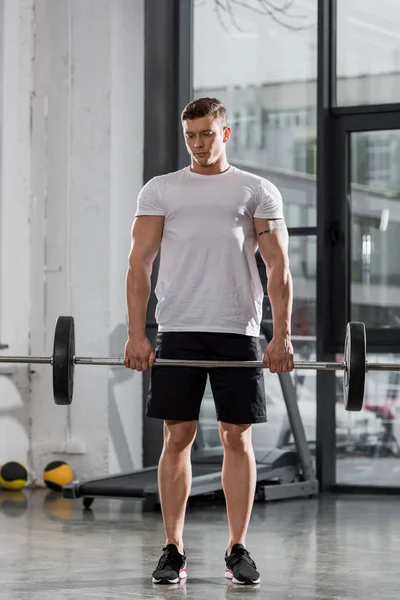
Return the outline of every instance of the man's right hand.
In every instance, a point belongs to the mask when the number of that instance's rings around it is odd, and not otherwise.
[[[150,367],[152,367],[155,361],[155,356],[153,348],[149,340],[145,335],[140,337],[128,339],[125,348],[125,352],[124,363],[126,368],[128,368],[139,371],[146,370]]]

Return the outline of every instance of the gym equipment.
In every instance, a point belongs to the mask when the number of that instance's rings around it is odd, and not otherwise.
[[[53,352],[52,362],[53,370],[53,391],[55,403],[61,405],[72,403],[73,391],[75,343],[75,336],[74,319],[71,317],[60,317],[57,321],[55,330]]]
[[[73,480],[74,476],[73,470],[69,464],[63,461],[53,461],[46,466],[43,472],[43,480],[47,487],[53,491],[57,492],[61,491],[63,486],[69,483]]]
[[[28,477],[28,473],[26,467],[22,464],[18,462],[8,462],[3,465],[0,470],[0,483],[2,487],[8,490],[20,490],[25,487]]]
[[[74,321],[73,317],[58,317],[55,330],[53,356],[49,357],[9,356],[0,356],[0,363],[50,364],[53,368],[53,384],[54,400],[57,405],[67,405],[71,404],[73,396],[74,365],[109,366],[124,366],[124,358],[109,358],[81,357],[75,356],[75,348]],[[346,329],[344,354],[345,362],[322,362],[308,361],[294,362],[294,369],[313,370],[339,370],[344,371],[345,408],[349,411],[361,411],[363,404],[364,387],[366,371],[400,371],[400,363],[366,363],[366,340],[365,325],[360,322],[349,322]],[[153,367],[171,366],[215,368],[227,367],[232,368],[267,368],[263,362],[251,361],[225,361],[219,362],[197,361],[166,359],[158,359]]]
[[[256,498],[260,500],[276,500],[286,498],[306,497],[318,494],[319,485],[314,472],[313,462],[298,407],[295,387],[290,373],[282,373],[278,375],[286,407],[288,419],[284,422],[284,428],[291,431],[294,441],[294,447],[280,442],[285,436],[280,435],[276,447],[269,447],[263,443],[262,447],[254,447],[257,470],[257,483]],[[96,497],[119,498],[144,498],[144,510],[151,510],[159,504],[157,477],[158,466],[152,466],[141,470],[103,477],[88,481],[73,481],[62,488],[62,493],[65,498],[82,498],[84,507],[88,509]],[[192,453],[192,470],[193,474],[190,498],[210,494],[221,494],[221,473],[223,454],[223,447],[206,447],[200,421]],[[272,336],[268,327],[262,322],[261,329],[267,344]]]
[[[75,356],[75,346],[74,321],[73,317],[59,317],[56,324],[53,353],[53,357],[16,357],[10,356],[0,357],[0,362],[48,364],[53,365],[53,387],[55,403],[59,405],[68,405],[72,403],[74,367],[76,364],[83,365],[124,366],[124,358],[107,358],[79,357]],[[294,362],[294,369],[337,370],[343,370],[345,374],[345,405],[347,410],[358,411],[362,409],[364,389],[365,374],[366,370],[393,370],[400,369],[400,365],[366,364],[366,353],[365,328],[363,323],[352,322],[347,325],[345,348],[346,362]],[[208,368],[219,367],[240,368],[247,367],[267,368],[263,362],[251,361],[227,361],[217,362],[158,359],[153,367],[168,366],[192,366]]]

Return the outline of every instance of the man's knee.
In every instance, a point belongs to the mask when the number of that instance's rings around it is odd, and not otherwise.
[[[247,452],[251,447],[251,425],[243,424],[245,425],[239,425],[220,422],[219,427],[221,441],[225,450],[228,450],[236,452]]]
[[[197,421],[186,421],[182,422],[178,421],[164,421],[164,449],[169,450],[167,451],[178,453],[183,451],[186,449],[191,447],[195,438],[197,429]]]

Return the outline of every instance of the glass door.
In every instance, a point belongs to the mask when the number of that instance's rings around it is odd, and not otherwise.
[[[346,233],[342,250],[346,256],[340,263],[345,266],[343,276],[346,281],[345,310],[349,320],[365,322],[367,332],[367,360],[372,362],[387,361],[399,362],[400,358],[400,129],[362,130],[350,131],[340,127],[345,170],[341,182],[347,198],[346,215],[342,215]],[[344,408],[341,378],[338,378],[336,408],[336,483],[340,485],[376,487],[400,487],[400,373],[367,373],[364,406],[360,413],[349,413]]]
[[[368,328],[377,329],[400,328],[400,131],[396,130],[377,131],[356,132],[350,133],[350,169],[351,175],[350,198],[350,234],[351,256],[350,266],[351,276],[350,308],[351,319],[365,322]]]

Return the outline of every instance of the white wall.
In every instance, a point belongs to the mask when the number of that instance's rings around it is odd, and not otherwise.
[[[3,45],[2,84],[2,108],[1,129],[2,133],[1,237],[1,284],[0,288],[1,294],[1,341],[10,345],[9,354],[27,354],[29,350],[30,316],[29,308],[30,264],[30,229],[29,225],[31,164],[30,155],[30,100],[32,88],[31,60],[33,40],[31,18],[32,0],[14,1],[4,0],[2,4],[3,22],[2,41]],[[0,377],[0,462],[12,459],[26,462],[30,444],[29,416],[29,381],[26,367],[14,369],[15,374],[12,382],[6,377]]]
[[[142,184],[144,44],[143,0],[4,0],[7,35],[4,39],[5,66],[3,85],[3,170],[5,153],[9,163],[2,185],[1,292],[1,337],[10,345],[9,354],[52,354],[54,325],[58,314],[74,315],[78,355],[123,355],[126,336],[125,278],[130,241],[130,229],[135,209],[137,194]],[[12,384],[16,406],[23,406],[19,435],[8,435],[10,405],[0,416],[0,463],[13,458],[27,462],[33,475],[39,478],[44,465],[55,458],[69,460],[80,479],[128,468],[141,468],[142,384],[140,374],[103,367],[76,367],[74,401],[71,407],[56,407],[52,401],[51,368],[39,366],[30,375],[26,367],[18,367],[12,382],[7,378],[0,378],[0,410],[3,404],[4,389]],[[16,270],[15,258],[17,247],[19,251]],[[13,58],[7,64],[6,52]]]
[[[111,72],[113,93],[111,100],[111,179],[110,244],[109,264],[110,274],[110,354],[114,356],[122,353],[126,341],[125,304],[121,304],[121,293],[125,286],[126,262],[130,239],[130,225],[133,219],[133,212],[136,205],[136,194],[142,182],[144,131],[144,0],[113,0],[112,23],[113,31],[111,51],[112,67]],[[132,391],[132,374],[124,369],[117,368],[112,371],[110,382],[109,403],[109,413],[110,446],[109,465],[110,471],[125,470],[138,467],[138,457],[142,457],[142,376],[136,372],[133,376],[134,387]]]

